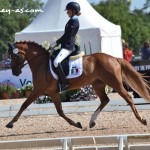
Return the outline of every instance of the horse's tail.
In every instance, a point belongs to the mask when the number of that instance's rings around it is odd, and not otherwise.
[[[143,75],[139,73],[134,69],[132,65],[125,60],[120,58],[117,58],[118,61],[121,66],[123,78],[128,85],[134,90],[142,97],[150,102],[150,98],[148,89],[150,89],[149,84],[148,86],[148,81],[145,80]]]

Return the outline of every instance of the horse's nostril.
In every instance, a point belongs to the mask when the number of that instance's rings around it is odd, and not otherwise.
[[[20,75],[22,71],[19,69],[14,69],[16,70],[12,70],[12,74],[16,76],[19,76]]]

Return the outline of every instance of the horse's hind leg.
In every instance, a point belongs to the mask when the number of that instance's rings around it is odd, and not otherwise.
[[[90,128],[94,127],[96,125],[95,121],[97,118],[97,117],[102,110],[108,103],[110,101],[109,98],[105,92],[105,87],[106,85],[99,81],[97,81],[92,84],[93,88],[97,95],[100,99],[101,103],[100,105],[96,110],[91,117],[91,119],[89,125]]]
[[[62,109],[62,105],[60,100],[59,93],[57,93],[52,96],[51,97],[54,104],[59,115],[67,121],[70,125],[80,128],[82,128],[82,126],[80,122],[75,123],[75,122],[67,117],[64,113]]]
[[[122,84],[120,87],[119,85],[117,89],[115,89],[117,93],[118,91],[119,95],[123,97],[130,106],[132,109],[134,113],[134,114],[136,117],[142,124],[147,125],[147,122],[145,118],[140,117],[140,116],[133,102],[132,98],[127,92],[123,86]]]

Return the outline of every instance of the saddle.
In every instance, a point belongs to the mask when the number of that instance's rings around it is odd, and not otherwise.
[[[65,74],[65,76],[68,76],[69,72],[69,60],[75,60],[83,56],[84,55],[85,55],[83,51],[80,51],[80,48],[76,46],[76,49],[67,57],[61,62],[61,65]],[[53,52],[51,56],[52,66],[53,71],[57,74],[56,68],[54,66],[54,61],[56,57],[60,51],[60,49],[58,49],[54,51]]]

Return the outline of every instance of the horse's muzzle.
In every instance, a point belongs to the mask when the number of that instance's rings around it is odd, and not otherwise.
[[[16,76],[18,76],[22,73],[21,69],[17,68],[18,69],[12,69],[12,74]]]

